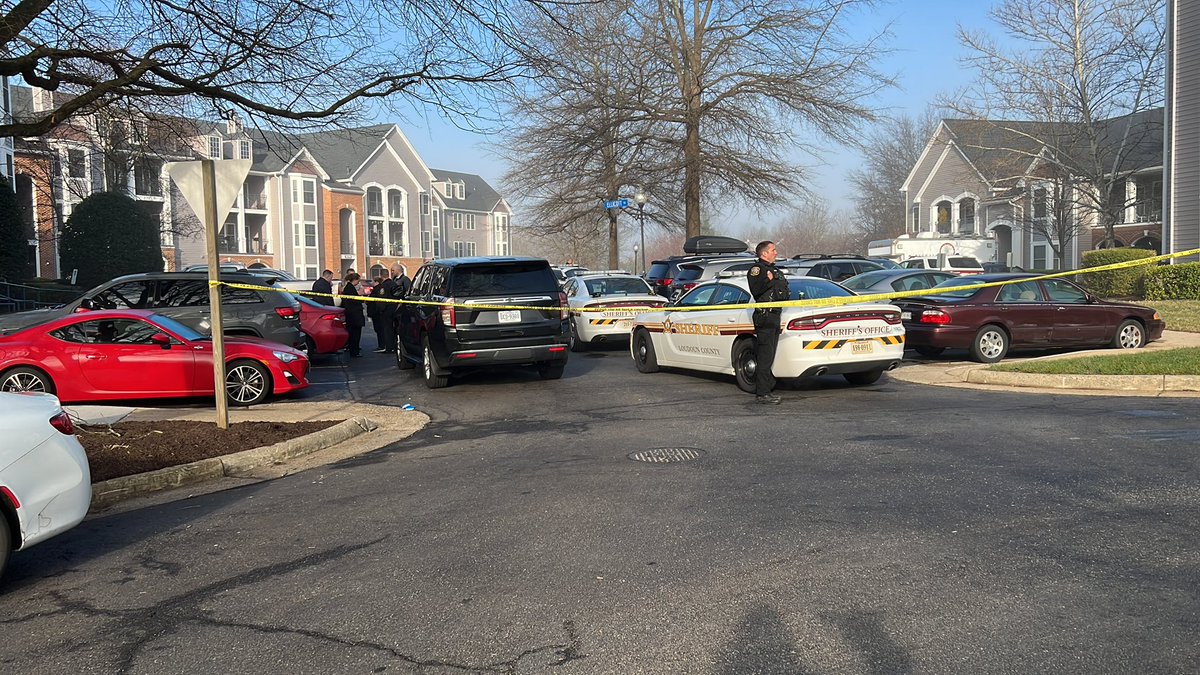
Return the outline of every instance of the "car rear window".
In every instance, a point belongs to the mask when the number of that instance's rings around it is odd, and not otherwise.
[[[788,283],[792,300],[815,299],[834,297],[843,297],[855,295],[850,291],[837,284],[814,277],[789,278]]]
[[[700,266],[692,264],[679,266],[674,279],[679,282],[683,282],[692,281],[701,277],[704,269]]]
[[[605,278],[601,279],[589,279],[585,281],[590,296],[598,296],[640,294],[651,294],[652,292],[645,282],[638,278]]]
[[[951,257],[947,259],[949,267],[956,268],[981,269],[983,268],[976,259],[972,257]]]
[[[650,279],[654,279],[668,277],[670,266],[668,262],[662,262],[656,261],[651,264],[646,276]]]
[[[545,262],[530,261],[513,263],[470,265],[461,265],[454,268],[449,294],[455,296],[475,296],[497,294],[536,294],[557,293],[558,285],[553,273]]]
[[[973,286],[987,283],[986,280],[956,277],[945,281],[939,284],[932,289],[936,293],[931,293],[942,297],[963,298],[968,298],[978,293],[980,289],[967,288],[962,290],[945,292],[937,290],[946,287]]]

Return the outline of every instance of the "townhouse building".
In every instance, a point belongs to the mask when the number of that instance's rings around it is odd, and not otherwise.
[[[998,263],[1030,269],[1058,269],[1078,266],[1082,252],[1105,245],[1105,231],[1095,210],[1085,207],[1090,203],[1106,203],[1117,216],[1113,245],[1161,250],[1163,242],[1162,215],[1163,175],[1162,145],[1163,109],[1156,109],[1106,121],[1101,129],[1100,143],[1122,143],[1112,190],[1106,201],[1097,195],[1080,193],[1094,188],[1078,176],[1064,175],[1061,162],[1046,161],[1047,149],[1040,139],[1077,137],[1070,125],[1001,120],[942,120],[900,189],[907,207],[906,233],[922,238],[979,237],[994,239]]]
[[[444,171],[442,181],[431,171],[397,125],[385,124],[304,134],[287,134],[246,128],[235,116],[218,122],[133,114],[123,124],[120,144],[109,143],[115,121],[94,116],[65,123],[43,138],[17,140],[18,194],[25,193],[39,236],[39,275],[56,278],[68,273],[57,266],[56,235],[76,204],[94,191],[119,189],[132,196],[161,223],[164,269],[178,269],[207,262],[202,224],[163,169],[165,162],[210,158],[251,160],[251,167],[232,208],[219,227],[217,246],[220,261],[286,271],[302,279],[316,279],[324,268],[340,273],[352,268],[366,275],[377,275],[397,262],[412,270],[424,260],[468,250],[468,240],[479,255],[510,251],[511,207],[480,175]],[[46,92],[22,87],[21,105],[53,105]],[[454,224],[462,222],[464,235],[452,241],[442,223],[447,213]],[[468,221],[474,226],[470,238],[465,235]],[[115,163],[129,168],[123,173],[112,168]]]
[[[1165,148],[1167,189],[1165,211],[1166,249],[1172,253],[1200,248],[1200,3],[1168,0],[1167,19],[1167,35],[1168,43],[1166,109],[1167,142]],[[1190,257],[1176,262],[1196,261],[1198,257]]]

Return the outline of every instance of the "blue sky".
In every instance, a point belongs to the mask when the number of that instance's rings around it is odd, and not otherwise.
[[[878,108],[885,110],[902,111],[914,116],[919,115],[940,93],[952,91],[970,82],[971,74],[960,66],[958,59],[961,51],[956,35],[958,25],[996,33],[988,13],[995,3],[991,0],[900,0],[883,3],[853,28],[866,34],[891,23],[893,53],[886,55],[880,62],[882,71],[896,74],[899,87],[879,97]],[[480,174],[497,189],[506,166],[489,151],[492,142],[485,136],[466,132],[431,113],[425,118],[411,117],[398,123],[430,167]],[[817,143],[827,151],[823,164],[807,156],[795,155],[794,160],[812,168],[813,190],[828,200],[835,209],[851,210],[847,173],[860,162],[861,152],[825,141]],[[760,221],[775,222],[787,212],[783,206],[760,215],[749,212],[731,212],[725,216],[732,229],[738,231],[747,224]]]

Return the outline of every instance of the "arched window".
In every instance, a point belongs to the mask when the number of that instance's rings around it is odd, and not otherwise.
[[[948,201],[942,201],[935,204],[936,214],[935,219],[937,232],[943,234],[947,234],[951,233],[952,221],[952,204]]]
[[[1154,251],[1156,255],[1161,253],[1161,241],[1156,235],[1145,235],[1133,241],[1130,247]]]
[[[1095,248],[1100,249],[1119,248],[1124,247],[1124,243],[1119,240],[1114,238],[1112,242],[1100,241]]]
[[[385,271],[385,267],[380,264],[374,264],[370,269],[370,276],[372,280],[376,278],[384,276]]]

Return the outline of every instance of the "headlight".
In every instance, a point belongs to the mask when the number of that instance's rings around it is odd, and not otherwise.
[[[300,358],[299,356],[293,353],[281,351],[273,351],[272,354],[283,363],[289,363]]]

